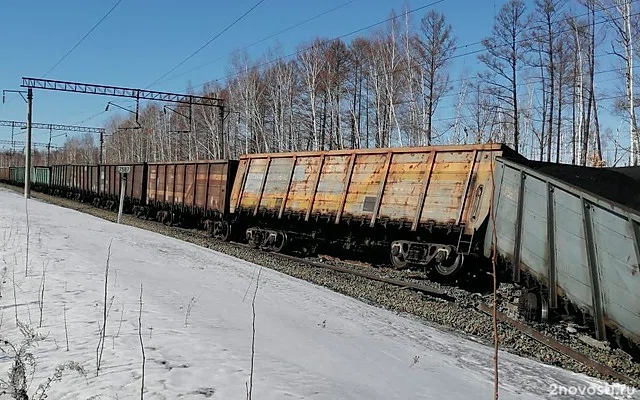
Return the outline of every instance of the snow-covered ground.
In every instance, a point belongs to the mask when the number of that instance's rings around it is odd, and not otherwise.
[[[0,241],[2,284],[0,288],[1,338],[17,343],[22,337],[15,324],[14,281],[18,318],[48,337],[32,350],[37,363],[29,391],[30,395],[63,361],[78,361],[86,370],[85,378],[74,372],[65,372],[61,381],[53,383],[48,393],[50,399],[123,399],[140,397],[142,359],[138,329],[140,288],[143,284],[142,332],[146,357],[145,399],[205,398],[244,399],[250,372],[252,336],[252,300],[260,267],[204,248],[136,228],[119,225],[33,199],[29,201],[29,267],[25,278],[26,233],[25,200],[17,193],[0,188]],[[492,348],[446,333],[408,317],[400,316],[268,269],[261,269],[255,303],[255,359],[253,391],[254,399],[491,399],[493,395],[493,373]],[[564,398],[553,396],[555,389],[592,391],[605,385],[601,381],[500,352],[500,399]],[[109,313],[101,368],[96,378],[96,353],[103,310],[106,258],[112,240],[106,302],[112,303]],[[5,379],[12,362],[9,354],[0,353],[0,379]],[[44,267],[46,266],[42,327],[38,328],[40,315],[38,301]],[[66,352],[64,316],[66,312],[69,348]]]

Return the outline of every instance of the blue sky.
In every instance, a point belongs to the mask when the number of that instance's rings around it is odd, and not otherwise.
[[[146,87],[168,71],[255,4],[256,0],[212,1],[123,0],[102,24],[45,78],[134,87]],[[340,6],[338,10],[248,49],[251,55],[258,56],[277,42],[282,46],[284,54],[290,54],[298,44],[318,37],[333,38],[386,19],[392,9],[399,11],[406,6],[412,9],[432,3],[432,1],[402,0],[330,0],[318,1],[266,0],[243,19],[169,76],[179,74],[219,58],[205,67],[157,84],[150,88],[155,90],[183,92],[190,81],[194,85],[225,76],[232,52],[321,13]],[[115,4],[117,0],[89,1],[84,0],[36,1],[0,0],[2,40],[0,44],[0,89],[19,89],[22,76],[41,77]],[[103,111],[108,100],[127,106],[130,100],[91,95],[35,90],[34,96],[33,122],[76,124]],[[452,25],[459,44],[473,43],[488,35],[492,26],[494,13],[505,2],[500,0],[445,0],[432,7],[444,13]],[[0,119],[26,120],[26,103],[12,94],[7,104],[0,104]],[[455,60],[452,79],[461,71],[475,69],[478,63],[476,55]],[[110,111],[83,123],[90,126],[101,126],[114,113]],[[34,141],[46,141],[49,132],[35,130]],[[0,139],[10,138],[10,128],[0,127]],[[448,107],[436,116],[441,118],[450,116],[454,108]],[[428,8],[414,14],[413,20],[416,24]],[[60,144],[64,138],[58,138],[55,143]],[[475,46],[461,51],[475,50]],[[601,78],[614,77],[610,74]],[[366,31],[357,35],[367,35]]]

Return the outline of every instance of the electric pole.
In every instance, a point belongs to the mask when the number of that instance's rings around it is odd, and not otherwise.
[[[24,189],[24,193],[25,199],[30,199],[30,190],[31,168],[31,150],[32,128],[32,107],[33,97],[32,88],[28,88],[27,99],[28,106],[27,121],[27,135],[25,149],[25,168],[24,173],[25,175],[24,180],[25,184]]]

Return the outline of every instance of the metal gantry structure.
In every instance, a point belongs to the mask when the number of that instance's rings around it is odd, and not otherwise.
[[[31,129],[45,129],[50,131],[48,144],[39,143],[39,145],[43,145],[47,147],[48,151],[47,158],[47,164],[49,164],[50,152],[51,147],[58,147],[51,145],[52,138],[52,131],[80,132],[91,133],[96,133],[100,135],[100,145],[99,162],[102,163],[103,153],[104,136],[106,131],[104,128],[69,125],[46,123],[31,123]],[[0,120],[0,126],[7,126],[12,128],[12,137],[11,142],[14,143],[14,128],[26,129],[28,126],[28,122],[7,120]]]
[[[136,100],[136,110],[138,110],[140,99],[175,103],[188,104],[190,109],[194,105],[213,107],[218,108],[223,152],[222,156],[226,158],[224,139],[224,100],[214,97],[155,91],[143,89],[113,86],[83,83],[77,82],[23,77],[21,87],[27,88],[27,96],[26,100],[28,107],[26,127],[27,131],[25,162],[25,171],[30,171],[31,155],[31,132],[33,127],[32,118],[33,89],[38,89],[108,96],[132,98]],[[25,179],[25,198],[30,198],[30,179]]]

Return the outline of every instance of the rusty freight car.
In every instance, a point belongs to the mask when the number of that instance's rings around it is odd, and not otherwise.
[[[154,218],[168,225],[178,224],[182,226],[204,227],[215,237],[225,240],[229,239],[231,228],[226,218],[229,211],[228,198],[238,165],[238,160],[207,160],[205,161],[186,161],[149,163],[146,182],[147,192],[147,201],[145,205],[136,208],[136,215]]]
[[[453,276],[461,269],[464,257],[475,252],[481,253],[481,237],[477,233],[485,228],[491,202],[491,175],[495,157],[520,157],[516,152],[501,144],[352,150],[277,154],[254,154],[241,156],[237,177],[231,196],[231,211],[236,216],[237,224],[246,228],[246,239],[256,247],[281,251],[288,247],[313,252],[318,245],[339,246],[347,250],[384,249],[395,267],[402,268],[411,263],[433,268],[441,275]]]
[[[0,182],[6,183],[10,182],[10,167],[0,167]]]
[[[98,194],[98,165],[55,165],[51,167],[51,182],[49,187],[44,189],[54,194],[76,199],[82,202],[91,202]]]
[[[113,210],[117,209],[119,202],[121,185],[123,177],[118,171],[118,167],[129,167],[129,173],[127,173],[124,201],[124,213],[130,213],[134,207],[138,206],[146,202],[146,191],[147,167],[146,163],[122,163],[120,164],[102,164],[98,165],[98,196],[92,201],[95,206]]]

